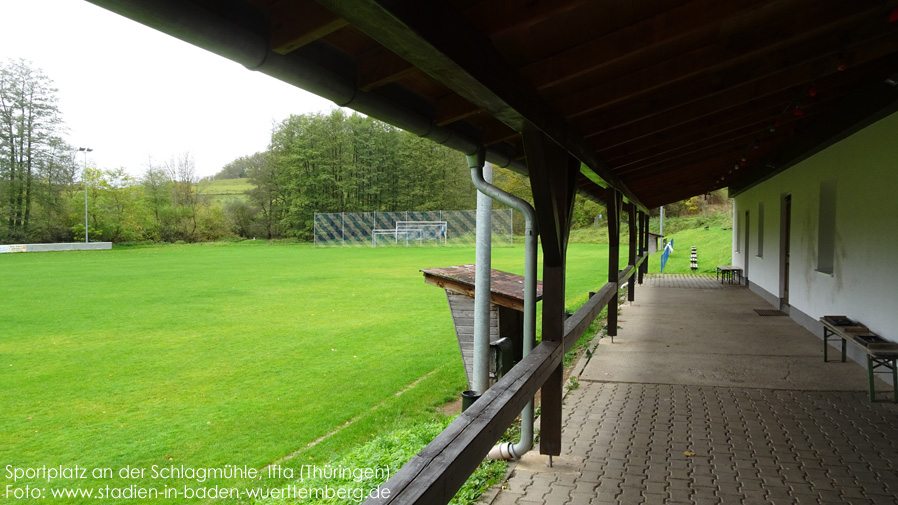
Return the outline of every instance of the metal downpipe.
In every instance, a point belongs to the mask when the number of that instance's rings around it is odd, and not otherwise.
[[[474,304],[473,380],[473,389],[482,395],[489,387],[490,324],[491,274],[491,222],[492,200],[485,193],[478,193],[477,198],[476,223],[475,297]],[[490,181],[492,180],[492,169],[486,170],[486,164],[483,164],[484,173],[479,175]]]
[[[537,252],[537,228],[535,211],[529,203],[494,186],[484,179],[481,172],[485,162],[483,151],[481,150],[474,156],[466,156],[471,171],[473,184],[480,192],[522,213],[525,218],[525,265],[524,288],[523,356],[527,356],[533,349],[535,342],[536,314]],[[502,443],[492,448],[488,456],[492,459],[517,460],[533,447],[534,435],[534,406],[532,398],[521,412],[521,440],[516,443]]]

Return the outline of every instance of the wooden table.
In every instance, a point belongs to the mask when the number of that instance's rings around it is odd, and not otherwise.
[[[865,351],[867,355],[868,389],[870,402],[875,401],[875,386],[874,375],[877,369],[882,368],[886,369],[885,373],[892,373],[893,401],[898,404],[898,343],[890,342],[871,332],[864,326],[843,316],[825,316],[819,319],[824,329],[824,362],[828,361],[828,341],[837,337],[841,339],[841,361],[846,362],[846,342],[850,342]]]
[[[741,284],[742,282],[742,268],[732,265],[725,265],[723,266],[719,265],[716,267],[717,271],[717,279],[724,283],[727,279],[731,285],[734,281],[734,277],[738,279],[738,283]]]

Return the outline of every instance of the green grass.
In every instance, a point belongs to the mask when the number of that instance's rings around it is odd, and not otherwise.
[[[729,265],[732,260],[732,225],[726,214],[719,214],[708,218],[688,218],[685,222],[678,220],[674,220],[669,228],[667,219],[665,223],[665,238],[674,240],[674,253],[671,254],[665,267],[664,273],[693,273],[690,267],[691,246],[695,246],[697,250],[698,269],[695,273],[716,273],[716,265]],[[661,251],[650,257],[650,271],[659,272]]]
[[[200,194],[206,195],[214,201],[220,203],[224,203],[229,200],[247,200],[246,192],[254,188],[254,186],[249,179],[243,178],[241,179],[226,179],[206,181],[200,182],[197,189]]]
[[[266,244],[260,242],[131,248],[104,251],[2,255],[0,266],[8,290],[0,309],[4,330],[0,346],[0,463],[22,468],[64,465],[103,468],[166,466],[217,467],[227,464],[259,468],[294,454],[282,465],[323,464],[344,453],[347,449],[389,431],[393,426],[439,419],[434,407],[452,399],[464,388],[464,376],[444,292],[424,284],[419,269],[474,262],[474,250],[469,248],[319,249],[297,244]],[[576,306],[603,283],[608,271],[605,246],[572,243],[568,252],[567,305]],[[188,480],[116,479],[53,482],[53,486],[95,487],[99,485],[178,486],[199,484]],[[492,267],[519,273],[523,271],[523,248],[495,248]],[[344,428],[308,450],[307,445],[340,427]],[[243,485],[247,482],[209,481],[202,485]],[[0,471],[0,492],[12,482]],[[278,485],[287,480],[274,479],[263,484]],[[31,480],[16,485],[47,483]]]
[[[313,505],[356,503],[369,496],[396,471],[446,428],[454,418],[447,418],[436,421],[419,423],[415,425],[398,428],[367,443],[354,448],[330,462],[330,468],[367,469],[375,470],[366,475],[360,471],[339,473],[335,475],[304,476],[296,479],[289,485],[309,489],[322,489],[327,486],[348,489],[354,499],[345,500],[316,497],[305,499],[302,503]],[[486,489],[495,484],[504,476],[507,465],[505,461],[486,460],[474,473],[451,501],[450,505],[473,503]],[[296,502],[292,499],[285,499],[276,493],[257,501],[257,503],[268,505]]]

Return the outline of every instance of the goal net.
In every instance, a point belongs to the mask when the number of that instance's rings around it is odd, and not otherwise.
[[[314,242],[316,247],[350,247],[473,246],[476,241],[476,210],[461,211],[426,211],[347,213],[316,213],[314,217]],[[493,245],[498,246],[509,246],[513,245],[512,209],[492,210],[491,219]]]
[[[424,240],[435,241],[437,245],[445,245],[447,242],[447,221],[397,221],[394,229],[372,229],[372,245],[377,248],[379,237],[382,245],[385,239],[389,241],[392,236],[393,245],[399,245],[402,239],[407,247],[413,242],[417,241],[419,246],[424,244]]]

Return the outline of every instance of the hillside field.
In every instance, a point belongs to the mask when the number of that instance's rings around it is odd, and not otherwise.
[[[249,179],[242,178],[236,179],[227,179],[204,181],[198,183],[197,190],[199,194],[205,195],[214,201],[223,204],[230,200],[247,200],[246,192],[254,188],[254,186]]]
[[[732,222],[731,213],[725,212],[706,217],[699,216],[684,218],[676,218],[668,219],[665,224],[665,239],[674,240],[673,247],[674,251],[670,256],[663,273],[715,273],[717,265],[729,265],[732,261]],[[660,267],[661,250],[650,257],[650,272],[658,272]],[[690,268],[691,247],[697,247],[697,257],[698,269],[694,272]]]
[[[18,468],[73,466],[114,469],[160,466],[219,467],[227,464],[260,468],[275,462],[294,469],[303,464],[323,464],[345,450],[402,423],[439,418],[435,407],[455,398],[466,385],[444,291],[424,283],[420,269],[474,262],[474,248],[377,248],[316,249],[304,244],[271,244],[249,241],[240,243],[121,248],[105,251],[1,255],[0,266],[8,293],[0,307],[4,331],[0,346],[0,463]],[[570,244],[567,289],[569,308],[575,308],[603,283],[607,273],[607,249],[604,245]],[[96,488],[102,485],[160,487],[162,481],[145,477],[122,479],[117,474],[108,480],[22,479],[15,486]],[[494,248],[493,268],[523,273],[523,247]],[[189,479],[162,480],[168,486],[200,485]],[[248,484],[212,479],[202,486]],[[0,473],[0,491],[11,483],[6,471]],[[275,477],[264,482],[267,487],[286,481]]]

